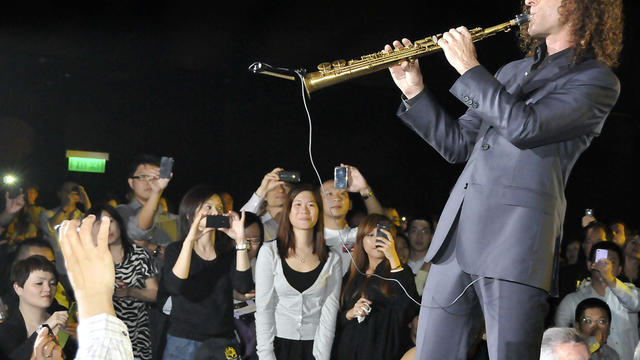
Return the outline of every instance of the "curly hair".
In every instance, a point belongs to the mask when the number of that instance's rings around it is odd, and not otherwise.
[[[562,24],[570,24],[571,34],[574,40],[575,52],[573,62],[577,64],[589,56],[593,56],[610,67],[616,67],[622,47],[623,33],[623,12],[622,0],[592,0],[588,1],[574,0],[562,0],[559,10]],[[528,32],[528,24],[522,24],[520,30],[520,40],[521,50],[532,56],[534,49],[544,40],[532,38]],[[523,12],[529,13],[530,7],[523,2]]]

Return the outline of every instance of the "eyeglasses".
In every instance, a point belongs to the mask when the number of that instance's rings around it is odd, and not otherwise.
[[[599,325],[605,325],[609,324],[609,320],[607,319],[591,320],[593,319],[583,317],[581,320],[581,322],[585,324],[590,325],[595,322],[596,323]]]
[[[249,244],[254,245],[258,245],[262,242],[261,241],[259,237],[247,237],[246,239]]]
[[[153,175],[149,175],[143,174],[144,175],[139,175],[131,176],[132,179],[136,179],[147,182],[153,180],[160,178],[158,177]]]

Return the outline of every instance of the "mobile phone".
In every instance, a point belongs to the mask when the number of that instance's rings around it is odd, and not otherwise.
[[[602,249],[596,249],[595,260],[595,262],[597,262],[601,260],[609,258],[608,257],[608,250]]]
[[[174,159],[171,157],[165,157],[163,156],[160,163],[159,178],[171,178],[172,168],[173,170]]]
[[[593,216],[593,209],[589,208],[586,208],[585,211],[585,216]]]
[[[230,228],[230,223],[229,218],[228,216],[218,215],[210,215],[206,216],[206,228]]]
[[[348,185],[348,168],[346,167],[340,166],[336,166],[334,169],[334,187],[337,189],[347,189]]]
[[[14,187],[9,188],[8,193],[9,193],[8,195],[10,199],[14,199],[16,198],[23,193],[22,187],[16,186]]]
[[[378,223],[376,229],[376,237],[382,237],[388,239],[388,235],[381,231],[383,229],[389,231],[390,231],[390,224],[388,223]],[[376,238],[376,242],[379,243],[384,243],[380,240],[377,240]]]
[[[68,318],[68,322],[71,323],[76,323],[78,322],[77,315],[78,310],[77,303],[75,302],[71,302],[73,303],[69,306],[68,313],[69,317]]]
[[[301,181],[300,172],[298,171],[282,171],[278,173],[279,177],[279,180],[290,183],[298,183]]]

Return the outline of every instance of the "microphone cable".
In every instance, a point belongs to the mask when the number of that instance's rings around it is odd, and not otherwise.
[[[326,200],[328,198],[323,186],[323,182],[314,161],[312,151],[312,138],[313,128],[312,121],[306,98],[304,80],[304,74],[302,70],[295,70],[295,74],[299,77],[301,84],[302,97],[304,106],[308,121],[309,128],[308,135],[308,151],[309,159],[318,180],[322,194]],[[486,278],[484,275],[470,282],[461,292],[457,297],[447,305],[443,306],[427,306],[422,304],[411,296],[399,280],[391,278],[387,278],[374,273],[370,275],[386,281],[392,281],[397,283],[404,292],[408,298],[421,307],[432,309],[440,309],[444,310],[454,305],[466,292],[473,284],[482,279]],[[343,238],[343,230],[338,230],[339,239],[344,250],[349,254],[351,261],[358,273],[366,277],[366,273],[359,269],[351,252],[347,247],[344,239]],[[330,207],[329,208],[329,212],[336,225],[336,228],[340,228]]]

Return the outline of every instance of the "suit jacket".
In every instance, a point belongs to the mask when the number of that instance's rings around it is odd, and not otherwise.
[[[458,214],[456,246],[457,260],[464,271],[472,274],[519,282],[556,293],[552,278],[556,272],[557,258],[566,206],[564,191],[571,169],[580,155],[600,132],[607,116],[616,102],[620,89],[619,81],[610,69],[594,58],[572,65],[573,51],[569,49],[545,58],[540,69],[534,68],[534,57],[528,57],[505,65],[493,77],[482,65],[469,69],[457,81],[449,91],[470,108],[459,120],[448,115],[427,90],[402,105],[397,115],[450,163],[467,162],[465,167],[453,188],[441,216],[425,261],[434,259],[451,229]],[[543,46],[540,51],[547,53]]]

